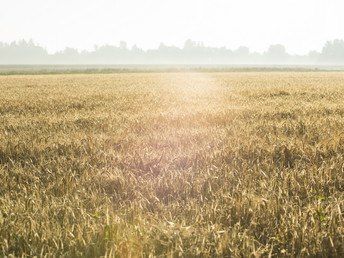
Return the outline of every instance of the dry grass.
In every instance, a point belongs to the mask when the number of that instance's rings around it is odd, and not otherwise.
[[[205,257],[224,256],[231,257],[278,256],[340,256],[344,254],[344,93],[344,73],[300,73],[296,72],[240,73],[138,73],[98,75],[56,75],[0,76],[0,252],[2,256],[123,257],[179,257]]]

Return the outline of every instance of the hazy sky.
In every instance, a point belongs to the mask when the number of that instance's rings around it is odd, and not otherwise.
[[[253,51],[263,52],[272,44],[284,44],[289,53],[307,54],[309,50],[320,50],[326,41],[338,38],[344,39],[344,0],[200,0],[0,0],[0,41],[7,42],[22,39],[32,39],[37,43],[47,48],[50,53],[68,46],[80,49],[93,49],[94,45],[102,45],[106,44],[117,45],[122,40],[126,41],[129,47],[135,44],[144,49],[158,47],[160,42],[181,47],[187,38],[197,41],[201,41],[210,46],[224,46],[233,49],[243,45],[248,47]]]

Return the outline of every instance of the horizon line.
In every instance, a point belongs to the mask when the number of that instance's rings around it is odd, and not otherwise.
[[[327,43],[330,43],[336,41],[343,41],[343,39],[337,38],[330,40],[325,40],[323,47],[319,50],[309,49],[306,53],[300,54],[292,54],[287,51],[287,47],[282,43],[272,43],[267,46],[264,51],[256,51],[252,50],[247,46],[243,44],[235,48],[231,48],[225,45],[221,46],[207,45],[202,41],[198,41],[191,39],[186,39],[182,46],[165,44],[165,42],[161,42],[157,47],[147,48],[142,48],[136,43],[132,44],[131,47],[128,47],[128,43],[124,40],[120,40],[116,43],[105,43],[101,45],[94,44],[92,49],[83,48],[83,49],[66,45],[60,50],[48,51],[49,46],[45,46],[31,38],[27,39],[24,38],[10,41],[0,41],[0,48],[2,43],[9,46],[13,44],[19,44],[23,42],[28,44],[32,44],[37,47],[43,48],[47,53],[49,55],[54,55],[59,53],[63,53],[64,51],[69,49],[76,50],[78,54],[94,52],[101,48],[106,47],[112,47],[116,48],[129,50],[130,51],[135,50],[139,50],[145,52],[151,51],[158,50],[162,47],[169,48],[175,48],[180,50],[184,50],[188,42],[194,44],[193,47],[207,48],[212,49],[223,49],[234,52],[240,49],[247,48],[250,54],[258,54],[262,55],[268,52],[270,47],[277,46],[282,46],[287,54],[291,56],[304,56],[308,55],[313,52],[320,53]],[[121,46],[125,46],[123,49]]]

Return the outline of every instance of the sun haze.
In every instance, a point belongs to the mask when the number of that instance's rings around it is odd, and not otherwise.
[[[234,50],[243,45],[248,47],[253,51],[263,52],[272,44],[283,44],[290,54],[305,54],[312,50],[321,50],[327,40],[332,40],[336,38],[344,38],[344,33],[341,27],[344,22],[344,16],[340,13],[344,8],[343,0],[307,0],[301,1],[263,0],[259,1],[251,0],[236,1],[220,0],[172,0],[161,1],[155,0],[119,0],[115,1],[105,0],[94,1],[86,0],[47,0],[1,0],[0,29],[0,41],[7,42],[23,39],[31,39],[43,46],[50,52],[61,50],[68,46],[82,50],[88,50],[93,49],[95,45],[116,45],[119,41],[124,40],[131,46],[135,44],[144,49],[155,48],[162,42],[166,44],[182,47],[186,39],[204,42],[207,46],[225,46]]]

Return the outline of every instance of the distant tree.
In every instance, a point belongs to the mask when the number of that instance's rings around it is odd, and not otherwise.
[[[62,51],[60,51],[54,54],[53,57],[56,63],[63,64],[71,64],[69,63],[75,64],[80,63],[80,55],[77,49],[67,47]]]
[[[234,51],[233,52],[230,61],[232,63],[247,63],[249,62],[249,58],[250,52],[249,48],[245,46],[241,46]]]
[[[271,45],[268,49],[268,50],[264,55],[265,59],[269,62],[277,62],[275,63],[285,62],[288,56],[288,55],[284,46],[279,44],[275,44],[277,45]]]
[[[123,49],[121,50],[127,49],[127,43],[124,41],[120,41],[120,49]]]
[[[79,55],[79,54],[78,50],[73,48],[67,47],[63,52],[64,55],[74,57]]]
[[[203,43],[201,42],[196,42],[192,40],[188,39],[189,40],[186,40],[184,44],[184,48],[182,49],[181,58],[181,62],[184,63],[202,63],[206,62],[209,58],[209,48],[205,47]]]
[[[47,62],[48,55],[45,49],[37,45],[31,40],[27,41],[25,40],[21,40],[16,42],[14,41],[9,44],[2,43],[0,47],[0,62],[3,64],[41,64]]]
[[[184,49],[191,49],[196,47],[197,45],[197,43],[196,42],[191,40],[192,39],[189,39],[185,41],[184,45]]]
[[[339,63],[340,62],[344,62],[344,41],[342,40],[337,39],[333,41],[327,41],[325,45],[322,50],[321,57],[321,59],[322,61]]]
[[[319,61],[321,56],[321,54],[319,52],[315,51],[310,51],[308,55],[308,61],[312,63],[315,63]]]
[[[248,47],[244,46],[240,46],[239,48],[234,51],[235,54],[241,57],[245,57],[246,58],[249,54],[250,52]]]
[[[307,55],[296,55],[290,56],[283,45],[271,45],[265,53],[251,53],[248,47],[243,46],[233,51],[224,47],[207,47],[203,43],[189,39],[185,41],[183,48],[168,46],[163,43],[156,49],[142,50],[135,45],[129,49],[125,41],[121,41],[118,46],[109,45],[97,46],[91,51],[84,51],[80,52],[76,49],[68,48],[54,54],[48,54],[46,50],[36,44],[31,40],[23,40],[6,43],[0,42],[0,64],[79,64],[83,63],[92,64],[156,64],[160,63],[169,64],[256,64],[273,63],[277,64],[298,63],[316,63],[320,61],[332,63],[344,63],[344,41],[338,39],[326,42],[321,52],[312,51]]]

